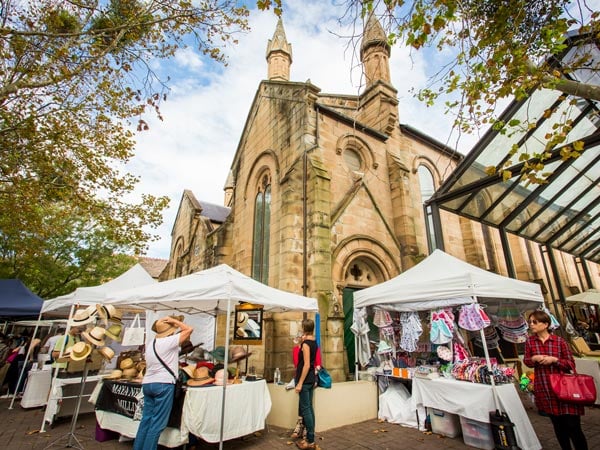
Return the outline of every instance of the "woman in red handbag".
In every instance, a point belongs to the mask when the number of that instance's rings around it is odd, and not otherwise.
[[[534,368],[534,392],[535,404],[540,412],[548,415],[552,422],[556,436],[562,450],[588,450],[586,439],[581,428],[580,416],[584,414],[584,406],[560,401],[552,390],[550,383],[550,374],[571,371],[575,369],[575,364],[572,353],[566,341],[560,337],[551,333],[549,329],[551,322],[550,316],[545,311],[537,310],[529,315],[528,322],[532,334],[526,342],[525,347],[524,363],[528,366]]]

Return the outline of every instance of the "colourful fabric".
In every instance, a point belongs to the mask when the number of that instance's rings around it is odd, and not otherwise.
[[[301,346],[295,346],[292,351],[293,361],[294,367],[297,367],[298,365],[300,350]],[[317,349],[315,359],[315,367],[319,367],[322,365],[321,361],[321,356],[320,347],[317,347]]]
[[[544,344],[536,335],[528,337],[525,346],[525,353],[523,361],[528,367],[534,367],[534,392],[535,404],[540,411],[553,415],[562,415],[567,414],[580,415],[584,415],[584,407],[579,405],[571,404],[560,401],[551,390],[549,375],[553,373],[568,372],[575,369],[575,363],[571,352],[565,340],[558,336],[551,334]],[[533,362],[532,357],[536,355],[547,355],[558,358],[558,363],[547,365],[543,365]]]

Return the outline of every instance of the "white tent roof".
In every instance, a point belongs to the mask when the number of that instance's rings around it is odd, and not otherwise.
[[[90,287],[81,287],[69,294],[45,301],[42,307],[41,313],[52,311],[63,308],[70,308],[72,304],[89,305],[103,302],[107,294],[116,291],[132,288],[137,288],[157,283],[150,275],[140,264],[137,264],[116,278],[101,285]]]
[[[182,277],[149,286],[109,293],[104,300],[108,303],[134,305],[154,310],[174,309],[191,314],[204,312],[209,313],[224,312],[228,310],[228,301],[248,302],[263,305],[265,311],[278,311],[297,310],[318,312],[318,305],[317,300],[270,287],[259,282],[237,271],[225,264]]]
[[[535,283],[518,280],[498,275],[469,264],[440,250],[435,250],[431,255],[412,268],[392,279],[380,284],[354,293],[354,307],[358,308],[376,305],[385,309],[400,311],[413,311],[426,310],[475,302],[476,298],[493,299],[509,299],[520,300],[519,305],[525,309],[537,307],[543,300],[540,286]]]
[[[567,297],[566,298],[566,302],[574,302],[585,303],[589,304],[600,305],[600,291],[596,289],[590,289],[583,292]]]

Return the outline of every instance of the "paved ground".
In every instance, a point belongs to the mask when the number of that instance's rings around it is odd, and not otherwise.
[[[428,434],[394,424],[382,423],[372,420],[323,432],[317,435],[318,444],[323,450],[394,449],[426,450],[441,449],[473,449],[464,444],[461,438],[447,438],[433,434]],[[70,430],[71,422],[64,419],[44,433],[38,433],[43,415],[43,409],[22,409],[19,405],[9,411],[10,400],[2,399],[0,403],[0,445],[7,449],[14,450],[57,448],[65,448],[68,443],[67,436]],[[295,448],[292,441],[287,437],[290,431],[270,426],[268,430],[248,437],[225,442],[224,449],[290,449]],[[118,450],[131,450],[132,446],[131,442],[120,443],[116,440],[99,443],[94,440],[95,419],[93,414],[84,414],[77,420],[76,435],[85,449]],[[524,404],[543,448],[547,450],[559,450],[549,419],[538,415],[527,398],[523,397]],[[600,407],[586,408],[586,414],[582,419],[583,427],[590,449],[600,449]],[[216,449],[219,445],[202,443],[196,449]]]

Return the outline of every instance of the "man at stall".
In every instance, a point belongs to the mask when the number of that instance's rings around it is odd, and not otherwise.
[[[72,346],[76,343],[80,341],[80,335],[82,331],[81,327],[74,326],[69,329],[69,333],[61,336],[57,339],[52,351],[52,357],[53,361],[52,366],[54,368],[67,368],[67,362],[58,362],[56,361],[62,352],[63,355],[67,353]]]

